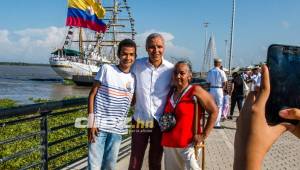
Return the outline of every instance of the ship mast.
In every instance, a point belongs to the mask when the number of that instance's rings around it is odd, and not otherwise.
[[[112,38],[113,42],[112,40],[113,46],[113,60],[117,60],[117,45],[118,43],[116,37],[116,28],[115,28],[117,20],[118,8],[118,2],[116,2],[116,0],[113,1],[114,3],[113,16],[112,21],[113,25],[112,23],[112,31],[113,33]]]
[[[79,33],[79,45],[80,55],[80,59],[83,59],[84,58],[83,54],[84,56],[83,42],[83,35],[82,37],[83,32],[82,28],[80,28]]]
[[[118,45],[121,40],[125,38],[129,38],[133,40],[136,33],[134,27],[134,20],[131,15],[130,8],[127,3],[127,0],[121,0],[105,1],[107,6],[103,6],[102,1],[100,0],[96,0],[106,9],[106,17],[102,20],[106,23],[107,27],[106,32],[102,33],[94,33],[94,39],[90,39],[86,34],[87,33],[92,34],[88,31],[83,35],[84,28],[79,28],[78,39],[73,41],[73,34],[74,32],[73,27],[69,27],[68,34],[67,34],[63,48],[71,48],[71,43],[79,43],[80,58],[85,60],[87,60],[83,62],[92,63],[95,65],[99,65],[103,62],[110,63],[118,63],[117,50]],[[86,48],[82,43],[87,43]]]
[[[134,20],[131,15],[130,8],[127,3],[127,0],[113,0],[113,1],[111,5],[107,4],[109,6],[103,6],[106,10],[106,17],[102,20],[107,23],[107,31],[104,33],[100,33],[99,35],[99,39],[95,48],[94,49],[98,50],[98,54],[102,59],[105,58],[111,60],[111,63],[118,63],[117,50],[118,45],[121,40],[125,38],[129,38],[133,40],[136,33],[134,27]],[[108,55],[106,50],[110,49],[110,55],[109,53]]]

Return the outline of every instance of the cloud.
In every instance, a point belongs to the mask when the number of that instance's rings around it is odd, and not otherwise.
[[[65,38],[66,28],[48,27],[49,28],[35,29],[30,28],[16,31],[0,30],[0,61],[26,62],[37,63],[48,63],[48,59],[51,52],[55,47],[61,46],[64,36]]]
[[[282,21],[281,24],[282,27],[286,29],[290,28],[290,25],[288,21]]]
[[[8,35],[9,37],[9,31],[7,30],[0,30],[0,43],[9,43]]]
[[[51,51],[58,47],[61,47],[63,42],[66,35],[67,28],[63,27],[56,27],[52,26],[47,28],[30,28],[22,30],[13,31],[5,30],[0,30],[0,61],[20,62],[37,63],[48,63],[48,59],[50,55]],[[139,56],[147,56],[145,49],[145,41],[147,36],[152,33],[155,32],[161,33],[165,40],[166,49],[165,50],[165,57],[169,60],[174,60],[174,58],[187,58],[193,62],[197,61],[193,51],[193,50],[175,43],[175,37],[172,33],[159,31],[155,30],[149,30],[142,33],[136,35],[136,40],[138,47],[138,52]]]

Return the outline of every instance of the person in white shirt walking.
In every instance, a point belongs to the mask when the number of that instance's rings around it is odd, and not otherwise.
[[[171,84],[171,80],[174,66],[169,62],[163,58],[164,50],[165,49],[164,38],[159,33],[153,33],[148,36],[146,42],[146,49],[149,57],[138,59],[131,70],[136,76],[136,92],[135,90],[136,97],[135,112],[133,116],[132,125],[131,155],[130,157],[129,170],[140,170],[142,166],[145,152],[149,141],[150,145],[149,150],[149,170],[161,170],[161,164],[163,149],[161,142],[162,133],[158,125],[158,121],[163,112]]]
[[[252,71],[253,73],[253,75],[251,77],[251,82],[250,91],[254,91],[258,92],[260,87],[261,81],[261,77],[260,68],[261,67],[257,66],[255,67],[254,67]]]
[[[223,91],[226,86],[227,80],[227,79],[226,75],[224,71],[220,69],[222,61],[221,59],[217,58],[215,58],[214,61],[214,68],[210,69],[207,76],[207,81],[209,84],[210,93],[214,98],[219,110],[217,120],[214,128],[218,129],[222,128],[220,122],[221,117],[222,113],[223,101]]]

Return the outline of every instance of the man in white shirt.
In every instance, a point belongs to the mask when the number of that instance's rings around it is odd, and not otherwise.
[[[220,121],[222,113],[223,99],[223,89],[226,87],[227,79],[226,75],[224,71],[220,69],[222,61],[222,60],[217,58],[215,59],[214,60],[214,65],[215,67],[210,70],[209,71],[207,77],[207,81],[209,84],[210,89],[210,93],[214,98],[219,110],[217,120],[215,126],[215,128],[219,129],[221,128]]]
[[[261,67],[257,66],[255,67],[254,67],[252,71],[253,73],[253,75],[251,77],[251,85],[250,90],[252,91],[256,91],[258,92],[260,87],[261,77],[260,68]]]
[[[165,46],[163,37],[160,34],[154,33],[148,36],[146,42],[146,49],[149,57],[138,59],[131,70],[136,75],[136,92],[135,90],[136,98],[135,111],[132,122],[132,135],[131,152],[129,170],[141,170],[145,152],[149,141],[150,142],[149,155],[149,170],[161,170],[161,164],[163,149],[161,145],[161,136],[162,134],[158,124],[159,118],[163,112],[167,98],[170,89],[173,70],[173,64],[164,59],[163,57]]]

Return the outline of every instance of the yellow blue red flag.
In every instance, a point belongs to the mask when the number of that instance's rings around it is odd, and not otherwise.
[[[96,0],[68,0],[68,11],[66,25],[69,26],[75,26],[87,28],[99,32],[105,32],[106,30],[106,24],[101,20],[104,18],[106,10],[98,3],[94,1]]]

